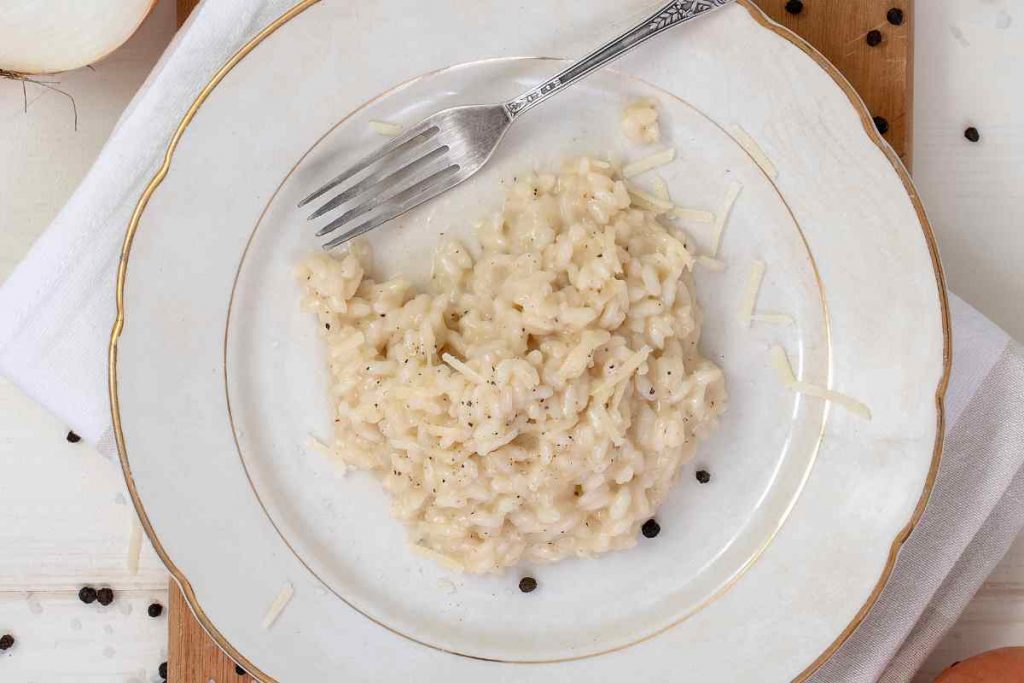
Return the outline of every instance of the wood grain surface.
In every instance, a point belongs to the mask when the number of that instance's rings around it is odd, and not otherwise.
[[[801,12],[794,14],[785,10],[789,0],[754,0],[771,18],[798,33],[837,66],[860,94],[872,115],[883,118],[888,125],[885,137],[909,167],[912,135],[913,67],[913,0],[803,0]],[[232,661],[217,648],[194,618],[173,580],[170,589],[169,680],[179,683],[206,683],[210,681],[245,681],[254,679],[239,676]],[[200,0],[177,0],[179,26]],[[896,25],[887,20],[887,14],[893,7],[903,12],[903,23]],[[867,34],[873,30],[881,33],[881,42],[874,46],[868,45]]]
[[[195,619],[181,592],[172,581],[169,599],[168,681],[174,681],[178,683],[209,683],[207,681],[247,683],[255,680],[240,670],[236,670],[236,665],[208,636]]]
[[[200,0],[176,0],[177,4],[177,22],[179,27],[181,26],[194,8],[199,4]]]

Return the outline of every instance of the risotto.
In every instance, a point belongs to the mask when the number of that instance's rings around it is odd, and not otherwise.
[[[481,223],[472,248],[454,241],[443,242],[436,251],[430,292],[420,292],[401,278],[373,281],[370,249],[357,243],[346,254],[316,254],[300,267],[305,306],[319,317],[327,348],[335,432],[330,451],[347,465],[375,473],[391,496],[394,515],[406,524],[414,549],[449,567],[470,572],[493,572],[522,561],[541,562],[592,555],[635,545],[640,526],[654,514],[699,441],[714,426],[726,400],[722,371],[698,352],[701,317],[690,276],[695,260],[682,234],[663,226],[650,206],[635,204],[615,168],[604,162],[582,158],[568,163],[559,174],[520,175],[510,189],[502,212]]]

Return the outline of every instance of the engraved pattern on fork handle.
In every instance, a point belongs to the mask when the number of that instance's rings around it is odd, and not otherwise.
[[[667,29],[730,3],[734,0],[673,0],[650,17],[625,33],[606,44],[547,81],[516,98],[505,103],[505,109],[511,119],[614,60],[632,48]]]

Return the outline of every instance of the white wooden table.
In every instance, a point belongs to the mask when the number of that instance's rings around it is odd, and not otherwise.
[[[0,681],[15,683],[158,682],[157,668],[166,658],[166,615],[153,620],[145,613],[149,603],[166,601],[167,574],[147,546],[138,574],[129,574],[125,559],[132,511],[126,501],[119,467],[84,444],[65,441],[66,427],[4,380],[0,380],[0,633],[14,632],[19,642],[0,658]],[[914,174],[939,239],[951,288],[1021,340],[1024,335],[1024,102],[1024,0],[922,0],[917,3]],[[175,31],[174,1],[163,0],[130,43],[93,69],[60,75],[61,87],[74,94],[80,111],[77,133],[66,99],[30,86],[28,114],[23,113],[20,85],[0,80],[0,280],[5,278],[69,197],[97,154],[119,115]],[[954,661],[993,647],[1024,644],[1024,537],[1014,547],[918,676],[923,682]],[[79,603],[76,592],[84,584],[117,586],[117,600],[109,607]],[[983,138],[979,145],[963,144],[962,133],[967,125],[978,126]]]

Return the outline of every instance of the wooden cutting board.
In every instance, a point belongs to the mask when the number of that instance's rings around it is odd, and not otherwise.
[[[822,53],[850,80],[882,127],[886,128],[885,137],[909,167],[912,136],[913,58],[913,0],[805,0],[801,3],[790,0],[753,0],[772,18],[798,33]],[[172,581],[170,589],[169,680],[174,683],[241,682],[255,680],[236,671],[236,666],[213,642],[194,618],[177,585]],[[200,0],[177,0],[179,26]],[[881,42],[874,46],[869,45],[868,34],[872,31],[881,32]],[[902,23],[892,23],[889,18],[892,9],[902,10]],[[787,4],[803,6],[795,15],[786,11]]]

